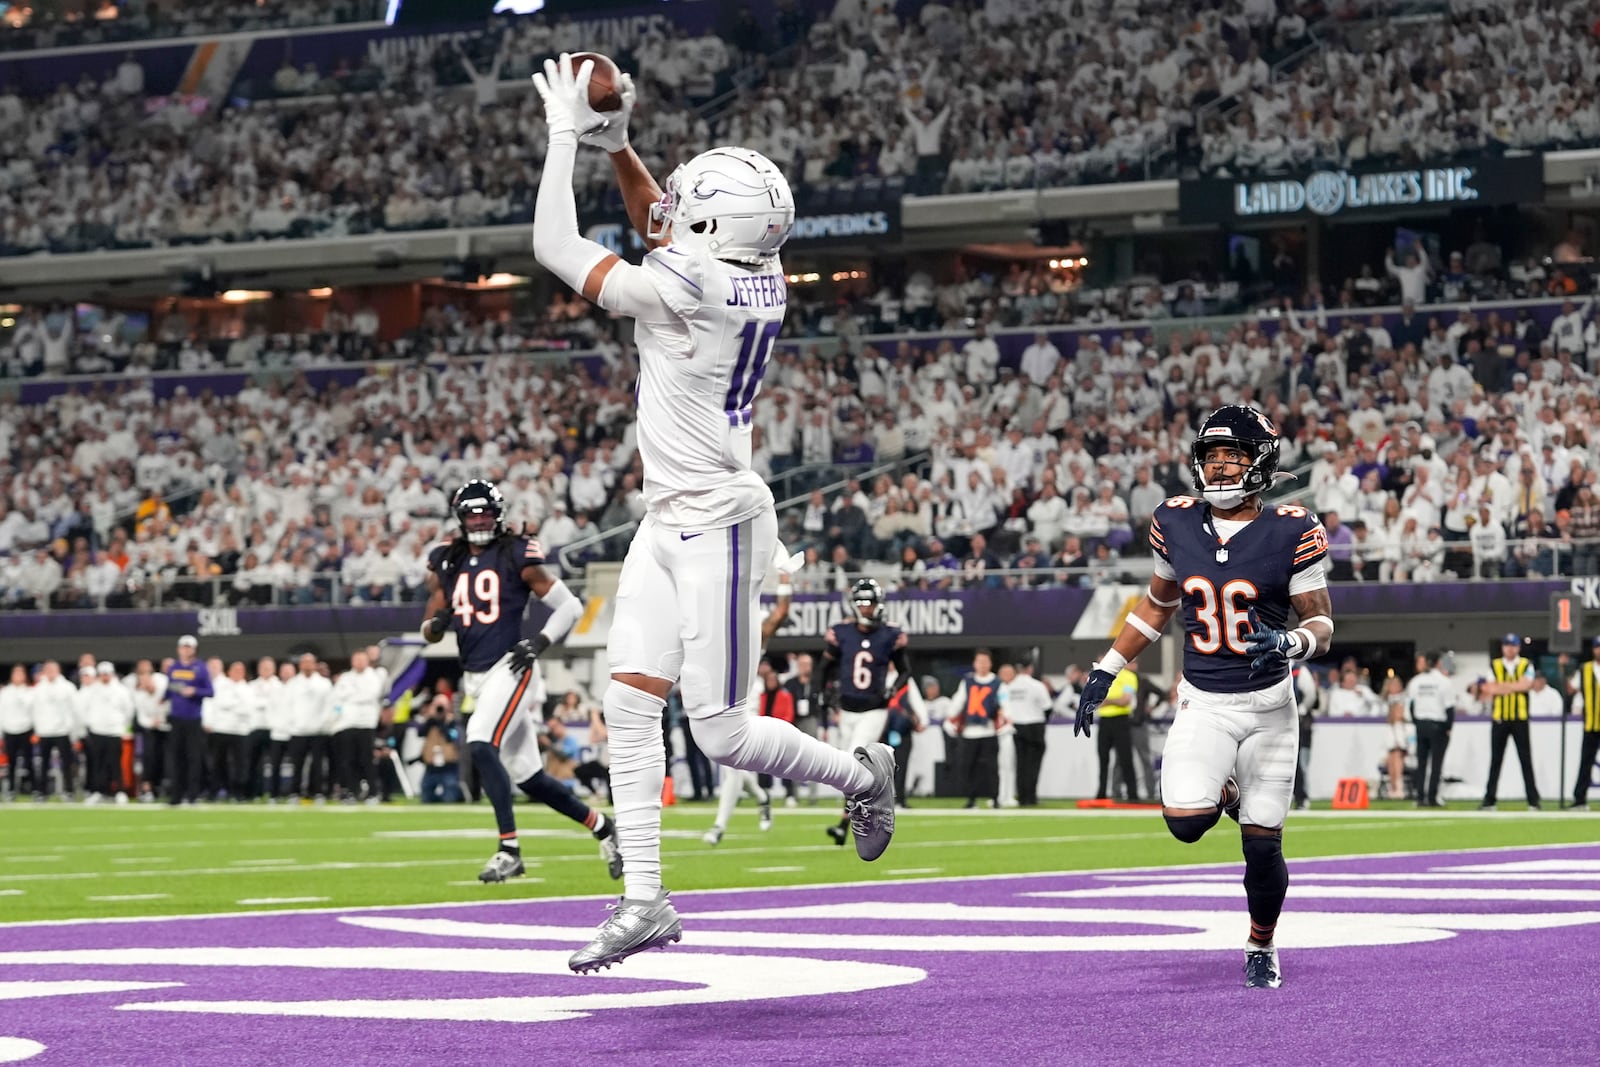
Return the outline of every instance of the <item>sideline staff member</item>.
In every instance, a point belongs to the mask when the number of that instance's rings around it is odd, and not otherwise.
[[[1419,673],[1412,678],[1406,687],[1406,699],[1416,732],[1416,756],[1417,764],[1414,794],[1418,807],[1436,808],[1445,806],[1438,799],[1444,756],[1449,744],[1451,727],[1451,710],[1455,704],[1451,680],[1440,670],[1441,652],[1431,651],[1418,656]]]
[[[1493,810],[1496,805],[1498,782],[1508,740],[1515,743],[1524,781],[1526,797],[1530,809],[1539,810],[1541,806],[1533,771],[1529,722],[1529,692],[1533,689],[1534,670],[1530,661],[1520,655],[1522,637],[1509,632],[1502,639],[1502,656],[1491,663],[1493,678],[1482,683],[1482,695],[1492,698],[1491,759],[1485,795],[1479,810]]]
[[[197,639],[190,634],[179,638],[177,646],[178,658],[169,666],[166,697],[170,707],[171,804],[192,803],[200,798],[204,789],[206,764],[206,739],[201,720],[202,702],[215,694],[208,669],[197,657]]]
[[[1573,808],[1588,811],[1587,796],[1597,756],[1600,752],[1600,635],[1592,640],[1592,660],[1583,664],[1571,680],[1570,687],[1575,695],[1574,710],[1581,704],[1583,717],[1583,734],[1575,784]]]

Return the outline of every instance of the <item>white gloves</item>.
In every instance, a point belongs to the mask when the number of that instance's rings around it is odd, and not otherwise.
[[[788,584],[794,574],[800,570],[804,563],[804,552],[798,552],[791,555],[785,545],[780,540],[775,542],[774,551],[771,564],[777,572],[780,584]]]
[[[579,137],[581,143],[601,148],[609,153],[620,152],[628,146],[628,125],[636,100],[636,95],[630,74],[622,73],[618,87],[623,106],[616,111],[593,113],[603,125],[591,129]]]
[[[551,134],[567,131],[577,132],[581,142],[598,146],[610,152],[620,151],[628,144],[627,125],[636,97],[630,76],[623,74],[619,88],[624,103],[620,111],[601,113],[594,111],[589,102],[588,89],[593,70],[593,61],[587,60],[574,73],[570,53],[562,53],[558,60],[545,60],[543,73],[534,73],[532,80],[543,101],[548,128]]]

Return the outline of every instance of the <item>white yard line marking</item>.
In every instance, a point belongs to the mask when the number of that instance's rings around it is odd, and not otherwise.
[[[115,857],[111,859],[111,864],[122,865],[132,865],[166,863],[174,862],[173,857],[161,856],[152,857]]]
[[[296,865],[298,861],[291,859],[280,859],[252,859],[232,861],[229,866],[238,867],[265,867],[288,866]]]
[[[17,889],[0,889],[0,896],[17,896],[24,895],[26,891]]]
[[[64,859],[64,855],[56,854],[47,854],[45,855],[10,856],[5,857],[5,862],[9,864],[16,863],[33,863],[58,862]]]
[[[494,884],[510,886],[516,883],[543,883],[543,879],[535,877],[522,876],[503,883],[485,883],[477,879],[467,880],[449,881],[444,884],[453,887],[474,886],[483,886]]]
[[[802,866],[770,866],[766,867],[758,867],[746,869],[750,873],[763,874],[800,872],[806,869]]]
[[[293,867],[231,867],[146,870],[129,870],[113,872],[66,872],[55,874],[0,875],[0,882],[12,883],[49,880],[63,880],[131,877],[151,877],[178,878],[194,876],[221,875],[243,876],[282,871],[304,872],[327,870],[404,869],[428,866],[461,866],[468,862],[458,858],[433,860],[415,860],[391,862],[333,862],[306,864]]]
[[[1137,875],[1148,872],[1163,872],[1236,870],[1238,861],[1212,861],[1196,863],[998,873],[992,874],[903,879],[896,884],[931,882],[959,884],[1038,880],[1044,878],[1093,875]],[[1485,856],[1593,848],[1593,842],[1557,842],[1524,845],[1467,847],[1381,852],[1364,851],[1296,859],[1298,871],[1302,865],[1436,856]],[[499,900],[434,901],[408,904],[286,909],[281,915],[343,915],[526,905],[530,897]],[[245,910],[178,915],[32,920],[0,924],[0,929],[91,925],[190,922],[241,917],[260,913]],[[677,890],[674,897],[693,897],[739,893],[782,893],[817,889],[874,888],[884,885],[882,878],[842,882],[805,883]],[[403,868],[461,863],[457,860],[420,861],[394,863],[313,865],[302,869]],[[541,902],[584,901],[598,902],[614,900],[614,895],[586,893],[531,898]],[[1,881],[107,877],[99,873],[1,877]],[[146,872],[166,876],[196,874],[247,874],[237,869],[220,868],[207,870]],[[1091,835],[1083,840],[1116,840],[1124,835]],[[823,850],[834,851],[836,846],[822,846]]]
[[[269,905],[292,904],[319,903],[327,901],[330,897],[320,896],[308,896],[306,897],[275,897],[245,898],[236,902],[241,905]]]
[[[170,899],[170,894],[162,893],[153,893],[149,894],[129,894],[89,896],[84,898],[91,901],[108,902],[122,902]]]

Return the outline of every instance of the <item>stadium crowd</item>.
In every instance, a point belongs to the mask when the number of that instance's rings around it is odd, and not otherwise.
[[[912,192],[960,192],[1172,175],[1187,162],[1230,174],[1323,162],[1346,164],[1424,150],[1432,158],[1460,152],[1591,143],[1600,135],[1600,104],[1580,87],[1600,57],[1588,29],[1589,0],[1518,7],[1453,0],[1449,18],[1422,24],[1362,20],[1352,42],[1320,37],[1317,55],[1274,82],[1270,62],[1298,48],[1327,9],[1321,3],[1265,0],[1222,6],[1190,0],[1176,12],[1115,0],[1077,0],[1071,5],[999,0],[964,7],[929,3],[902,20],[885,6],[846,1],[814,23],[796,8],[771,31],[746,17],[719,33],[652,32],[618,57],[641,72],[635,147],[658,175],[715,142],[748,144],[782,163],[800,190],[859,178],[905,180]],[[543,138],[527,135],[542,120],[525,75],[545,52],[584,46],[573,22],[536,16],[492,21],[478,36],[417,51],[382,52],[328,69],[287,65],[264,86],[246,87],[256,102],[150,97],[135,54],[102,85],[86,78],[35,100],[0,91],[0,130],[16,148],[0,172],[0,255],[149,247],[527,222],[542,165]],[[586,153],[575,179],[580,211],[617,211],[608,165],[599,153]],[[1071,77],[1023,77],[1063,54],[1073,55]],[[1537,29],[1548,16],[1560,28],[1555,40]]]
[[[1224,329],[1176,329],[1158,344],[1147,326],[1120,324],[1084,338],[1069,359],[1041,332],[1012,366],[982,324],[963,340],[906,338],[825,357],[803,346],[775,356],[757,412],[755,465],[768,477],[881,467],[887,473],[788,510],[784,538],[811,553],[799,584],[833,586],[866,567],[908,584],[1032,582],[1034,577],[982,577],[981,570],[1073,568],[1072,581],[1114,580],[1144,548],[1143,525],[1163,497],[1189,490],[1188,453],[1194,427],[1210,408],[1235,401],[1258,404],[1283,430],[1283,467],[1300,472],[1299,493],[1328,523],[1335,580],[1599,572],[1595,369],[1600,343],[1590,304],[1567,303],[1549,327],[1463,308],[1453,318],[1414,312],[1392,331],[1379,320],[1287,312],[1275,334],[1247,321]],[[632,362],[615,347],[594,372],[489,356],[469,375],[414,362],[315,390],[304,375],[227,395],[181,388],[159,400],[142,376],[58,394],[39,406],[1,405],[0,602],[15,608],[129,606],[174,599],[194,604],[417,600],[427,547],[444,531],[447,493],[469,477],[488,476],[504,485],[514,523],[537,531],[548,552],[572,567],[621,549],[622,540],[559,550],[639,518],[643,505],[631,422]]]
[[[287,28],[382,19],[384,4],[374,0],[335,0],[329,4],[312,0],[212,0],[203,4],[170,0],[67,0],[48,4],[12,4],[0,16],[0,50],[18,51]]]

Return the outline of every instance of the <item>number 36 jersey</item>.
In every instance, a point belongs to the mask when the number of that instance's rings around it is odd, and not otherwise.
[[[521,574],[524,568],[545,563],[542,548],[536,540],[504,536],[486,546],[476,556],[454,542],[435,546],[429,554],[428,567],[437,577],[452,612],[451,621],[459,646],[462,669],[471,672],[486,672],[522,638],[522,621],[531,593]]]
[[[1153,514],[1149,536],[1156,558],[1155,574],[1173,579],[1180,587],[1184,638],[1183,678],[1198,688],[1208,692],[1231,693],[1264,690],[1282,682],[1288,675],[1288,664],[1252,673],[1251,658],[1244,645],[1252,609],[1263,627],[1288,629],[1291,595],[1326,587],[1322,563],[1328,551],[1327,535],[1318,518],[1303,507],[1266,505],[1260,515],[1248,523],[1218,523],[1204,501],[1177,496],[1162,503]],[[1217,526],[1239,527],[1229,536]]]

